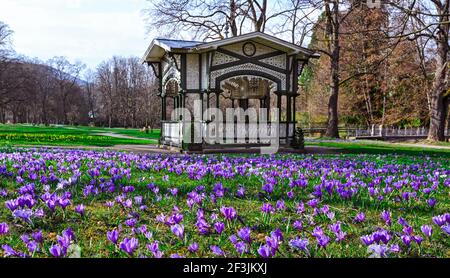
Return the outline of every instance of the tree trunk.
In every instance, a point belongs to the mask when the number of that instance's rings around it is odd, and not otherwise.
[[[436,41],[438,52],[436,56],[436,69],[432,89],[430,95],[431,100],[430,101],[430,127],[428,136],[428,140],[435,141],[445,141],[445,125],[448,109],[448,105],[447,100],[449,97],[447,93],[448,87],[448,72],[449,60],[448,62],[449,48],[449,23],[444,23],[449,20],[448,10],[449,4],[447,0],[446,5],[442,6],[439,12],[442,16],[440,18],[440,24],[438,28],[437,39]]]
[[[444,94],[447,88],[446,73],[446,62],[445,64],[438,66],[431,94],[430,128],[428,136],[428,140],[435,141],[445,141],[445,123],[447,115],[448,107],[447,100]]]
[[[339,86],[340,81],[339,72],[340,51],[339,30],[340,25],[339,20],[339,6],[337,0],[333,5],[333,9],[330,13],[329,8],[327,8],[328,16],[328,31],[331,38],[332,36],[331,49],[331,69],[330,96],[328,106],[328,123],[327,130],[325,135],[326,137],[339,138],[338,123],[339,122],[338,115],[338,108]]]

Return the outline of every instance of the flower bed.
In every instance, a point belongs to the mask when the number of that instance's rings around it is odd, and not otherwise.
[[[69,150],[19,150],[0,152],[0,254],[9,257],[256,257],[449,257],[450,235],[450,168],[448,159],[404,156],[354,155],[326,156],[205,156],[157,155]]]

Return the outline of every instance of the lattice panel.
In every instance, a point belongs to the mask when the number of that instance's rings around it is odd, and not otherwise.
[[[163,60],[169,61],[168,63],[163,61],[162,65],[163,69],[162,84],[162,90],[163,95],[166,95],[166,87],[167,83],[171,80],[175,80],[178,84],[181,84],[181,75],[179,71],[176,66],[174,59],[172,59],[169,55],[165,55],[165,59]]]
[[[269,74],[281,80],[281,90],[285,90],[286,88],[286,76],[282,73],[271,70],[251,63],[247,63],[247,64],[240,65],[223,69],[211,72],[211,79],[210,77],[211,84],[211,88],[215,88],[216,79],[221,76],[228,73],[236,71],[256,71],[264,73]]]
[[[199,89],[199,60],[198,55],[192,54],[188,54],[186,59],[187,65],[187,71],[186,75],[187,79],[187,89]]]
[[[200,88],[206,90],[209,86],[209,77],[208,70],[209,66],[208,61],[208,55],[206,54],[202,54],[202,88]]]
[[[219,52],[216,52],[213,59],[213,66],[215,66],[229,63],[234,62],[240,60],[236,58]]]
[[[286,56],[287,55],[284,54],[280,55],[264,59],[260,60],[261,62],[277,67],[281,69],[286,69]]]

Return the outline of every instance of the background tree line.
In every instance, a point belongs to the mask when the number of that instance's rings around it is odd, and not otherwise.
[[[448,109],[450,100],[449,79],[450,64],[449,59],[450,0],[378,0],[374,1],[356,0],[151,0],[145,12],[149,31],[155,31],[160,36],[205,40],[220,39],[253,31],[265,32],[313,49],[322,54],[321,58],[311,62],[305,69],[299,81],[301,85],[301,97],[298,103],[299,118],[304,125],[327,125],[327,136],[339,138],[338,125],[369,125],[430,126],[429,139],[442,141],[449,121]],[[104,62],[94,71],[85,71],[80,63],[72,64],[63,58],[58,57],[46,62],[34,61],[18,57],[8,47],[8,40],[13,32],[3,23],[0,29],[0,121],[79,124],[93,123],[108,126],[129,126],[156,125],[159,119],[160,109],[154,79],[148,68],[139,64],[139,59],[115,57]],[[381,7],[373,6],[381,2]]]
[[[92,125],[114,127],[131,127],[140,128],[146,126],[157,127],[160,119],[160,108],[159,99],[156,95],[155,79],[147,66],[141,64],[139,59],[135,57],[128,58],[114,57],[100,64],[96,70],[87,70],[81,62],[71,63],[64,57],[56,57],[46,61],[33,60],[16,54],[12,48],[11,39],[13,32],[5,23],[0,22],[0,123],[58,124],[83,125]]]

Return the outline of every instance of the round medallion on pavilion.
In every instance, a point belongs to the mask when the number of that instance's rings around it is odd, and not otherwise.
[[[246,56],[251,57],[255,55],[256,53],[256,46],[252,42],[248,42],[243,45],[243,52]]]

